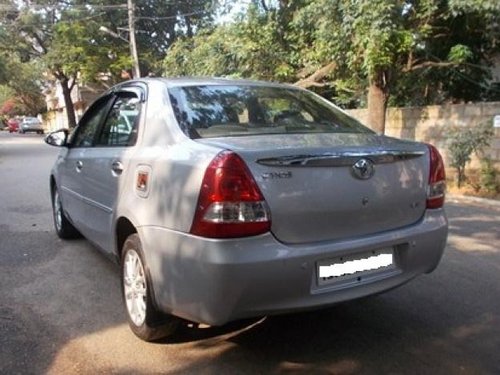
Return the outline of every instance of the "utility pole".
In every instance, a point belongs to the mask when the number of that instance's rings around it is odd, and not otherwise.
[[[133,72],[134,78],[141,78],[137,48],[135,33],[135,7],[134,0],[127,0],[128,17],[129,29],[129,43],[131,55],[133,60],[134,70]]]

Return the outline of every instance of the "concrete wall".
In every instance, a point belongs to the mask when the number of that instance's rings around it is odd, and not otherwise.
[[[386,135],[406,139],[426,142],[434,144],[442,153],[447,167],[447,136],[451,127],[471,127],[486,122],[493,128],[493,122],[496,115],[500,116],[500,102],[464,104],[421,107],[395,108],[389,108],[387,112],[386,127]],[[500,171],[500,126],[495,131],[490,148],[485,150],[487,155],[493,160],[498,171]],[[368,125],[366,108],[365,109],[349,110],[347,112],[362,122]],[[475,170],[480,166],[478,158],[474,155],[472,161],[468,167]]]

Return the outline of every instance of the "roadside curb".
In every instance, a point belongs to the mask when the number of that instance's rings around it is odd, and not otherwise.
[[[498,200],[483,198],[469,196],[463,195],[451,194],[447,194],[446,196],[447,200],[463,200],[482,204],[491,206],[500,207],[500,201]]]

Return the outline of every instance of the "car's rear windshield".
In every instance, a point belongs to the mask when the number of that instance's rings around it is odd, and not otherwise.
[[[192,138],[203,138],[271,134],[324,133],[373,133],[368,128],[321,99],[306,91],[290,88],[268,86],[236,85],[205,85],[197,86],[174,87],[169,89],[170,99],[178,122],[183,131]]]

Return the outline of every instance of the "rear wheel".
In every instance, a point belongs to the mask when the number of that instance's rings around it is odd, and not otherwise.
[[[58,236],[63,239],[68,239],[77,238],[81,236],[77,229],[70,223],[65,214],[63,209],[61,199],[57,187],[54,187],[52,199],[53,215],[55,229]]]
[[[180,320],[174,316],[162,313],[156,309],[153,302],[151,284],[144,259],[142,247],[138,234],[132,234],[127,239],[123,247],[122,256],[122,291],[128,319],[129,325],[134,334],[143,340],[148,341],[154,341],[171,335],[175,330]]]

